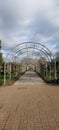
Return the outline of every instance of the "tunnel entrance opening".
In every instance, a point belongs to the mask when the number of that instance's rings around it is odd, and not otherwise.
[[[30,71],[28,70],[33,71],[35,70],[35,68],[32,64],[28,64],[30,65],[27,65],[27,71]]]

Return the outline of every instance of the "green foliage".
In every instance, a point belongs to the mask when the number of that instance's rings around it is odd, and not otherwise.
[[[2,75],[0,75],[0,86],[2,86],[4,81],[4,76]]]
[[[1,66],[3,62],[2,53],[0,53],[0,64]]]
[[[4,85],[3,84],[3,80],[4,79],[0,80],[0,86]]]

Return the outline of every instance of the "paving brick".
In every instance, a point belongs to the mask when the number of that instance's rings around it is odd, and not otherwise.
[[[37,85],[37,80],[35,84],[34,78],[34,75],[33,77],[33,81],[34,83],[32,83],[32,79],[31,78],[31,83],[29,82],[29,78],[27,83],[21,83],[18,81],[12,86],[1,87],[0,90],[0,130],[59,130],[59,87],[54,86],[45,84],[38,76],[38,83]],[[36,78],[35,81],[37,78],[36,76]],[[42,83],[39,83],[40,82]]]

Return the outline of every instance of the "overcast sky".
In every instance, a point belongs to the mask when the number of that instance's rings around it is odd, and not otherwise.
[[[0,38],[2,41],[2,45],[5,51],[7,51],[7,49],[11,48],[15,45],[22,42],[27,41],[33,41],[42,42],[44,44],[54,53],[56,50],[59,51],[59,0],[0,0]]]

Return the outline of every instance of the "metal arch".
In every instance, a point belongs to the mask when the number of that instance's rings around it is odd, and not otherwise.
[[[21,50],[23,50],[24,49],[23,46],[20,45],[25,45],[26,47],[25,49],[27,50],[28,53],[28,48],[30,48],[30,47],[33,48],[33,51],[36,48],[37,49],[40,48],[40,55],[42,51],[42,49],[45,50],[43,52],[46,55],[46,57],[49,57],[49,60],[51,63],[52,59],[54,60],[54,57],[50,50],[45,45],[42,44],[37,42],[23,42],[15,46],[15,48],[13,50],[14,53],[16,52],[17,53],[18,50],[20,52],[20,55],[22,55],[22,53],[24,53],[24,52],[21,52]],[[20,47],[21,49],[17,48]],[[50,65],[50,68],[51,68],[51,65]],[[30,45],[30,43],[32,44]],[[33,44],[35,45],[33,46]],[[28,46],[27,45],[28,44]],[[37,48],[36,47],[37,47]],[[25,52],[26,53],[26,52]],[[50,69],[51,70],[51,69]]]
[[[38,49],[36,46],[35,48],[31,47],[25,47],[27,48],[23,48],[21,49],[16,51],[15,54],[18,53],[19,50],[20,52],[25,49],[32,49],[30,48],[35,49],[40,50],[40,49]],[[41,48],[41,51],[42,51],[42,49],[49,55],[50,57],[49,52],[48,54],[46,50],[44,50],[44,49],[45,48]]]
[[[46,56],[50,56],[48,57],[51,58],[50,55],[47,54],[47,53],[44,49],[42,50],[38,48],[35,47],[34,50],[36,50],[41,51],[39,53],[43,52]],[[21,49],[16,52],[15,51],[15,55],[19,52],[20,52],[20,56],[22,52],[20,51],[25,50],[28,48],[24,48],[22,49]],[[28,47],[29,49],[33,49],[33,47]],[[28,50],[27,49],[27,51],[28,51]]]
[[[22,48],[21,44],[22,45],[26,45],[25,51],[26,49],[28,53],[28,48],[32,48],[33,49],[33,52],[31,53],[35,54],[36,56],[37,52],[36,55],[34,50],[37,49],[35,50],[39,50],[41,51],[39,52],[41,56],[42,52],[50,62],[50,59],[52,62],[52,57],[55,64],[55,60],[53,55],[51,51],[44,45],[38,42],[37,42],[23,42],[15,46],[15,48],[11,49],[9,53],[7,54],[10,56],[13,56],[11,55],[16,56],[18,57],[18,55],[15,54],[16,51],[16,54],[18,50],[20,53],[22,49],[23,50],[25,49],[23,48],[24,46]],[[5,61],[4,68],[4,76],[5,74],[4,78],[6,75],[6,71],[5,73],[6,69],[6,63]],[[55,66],[55,80],[56,78],[56,64]],[[22,55],[24,54],[19,54],[19,56],[21,55]],[[5,78],[4,85],[6,80]],[[20,46],[21,46],[21,50],[20,50]],[[23,52],[21,53],[25,53],[27,52]],[[27,45],[28,43],[29,47]],[[31,45],[29,44],[31,43]],[[51,68],[51,64],[50,67]],[[19,48],[18,49],[18,47],[19,47]],[[43,49],[43,50],[42,51],[42,49]],[[12,57],[12,58],[13,58],[14,57]],[[50,70],[51,70],[52,69],[50,69]],[[11,73],[11,72],[10,71],[10,73]],[[51,75],[51,72],[50,73]]]
[[[16,45],[17,48],[19,46],[26,43],[27,45],[27,43],[31,43],[41,45],[41,46],[46,48],[49,52],[51,54],[52,54],[50,50],[44,45],[39,42],[31,42],[27,41],[29,42],[23,42]]]
[[[16,55],[11,53],[11,56],[13,56],[15,58],[15,57],[18,57],[24,54],[24,53],[28,53],[26,51],[21,52],[21,54]],[[50,59],[49,59],[48,55],[45,54],[46,53],[42,51],[39,49],[41,51],[40,54],[42,58],[42,54],[44,54],[46,59],[47,58],[48,62]],[[38,53],[34,51],[34,53],[33,53],[35,56],[39,56]],[[28,52],[32,52],[28,50]],[[25,49],[26,50],[26,48]],[[20,51],[19,51],[20,52]],[[10,56],[10,55],[9,55]]]
[[[27,50],[28,53],[28,48],[32,48],[33,49],[33,52],[32,53],[36,55],[34,51],[36,49],[36,50],[39,50],[40,56],[41,54],[44,54],[49,61],[52,60],[52,57],[55,64],[54,56],[53,56],[52,52],[44,45],[42,43],[39,43],[39,42],[23,42],[15,46],[16,47],[10,50],[7,56],[8,57],[8,55],[10,56],[13,55],[13,56],[17,56],[18,57],[18,55],[15,54],[15,51],[17,53],[18,50],[21,53],[21,50],[24,50],[24,48],[23,48],[24,46],[21,46],[21,45],[26,45],[26,47],[25,50]],[[4,85],[6,81],[6,78],[5,77],[6,77],[6,62],[4,63]],[[56,79],[56,65],[55,65],[55,79]],[[50,75],[51,75],[51,64],[50,64]],[[21,49],[19,48],[17,48],[21,46]],[[19,54],[19,56],[24,54]],[[10,75],[11,75],[11,70],[10,70]],[[22,52],[22,53],[26,53],[26,52]],[[27,46],[27,44],[29,45]],[[30,44],[30,43],[32,43]],[[29,44],[28,43],[29,43]],[[13,58],[13,57],[12,58]],[[50,63],[51,63],[51,62]],[[11,64],[10,64],[11,65]],[[11,76],[10,77],[11,77]]]
[[[41,49],[42,49],[46,52],[47,56],[48,54],[50,58],[52,61],[52,57],[54,60],[54,57],[50,50],[44,45],[40,43],[36,42],[23,42],[19,44],[15,46],[16,47],[12,50],[11,51],[12,53],[16,53],[14,52],[17,51],[15,52],[23,50],[25,48],[20,47],[22,48],[19,50],[18,46],[19,47],[22,45],[26,45],[26,47],[27,51],[29,49],[27,48],[31,48],[27,46],[26,44],[31,43],[33,43],[34,45],[34,46],[32,46],[33,49],[35,49],[35,44],[36,45],[38,45],[38,49],[39,48],[41,47]],[[30,46],[31,46],[31,45],[30,44]],[[43,50],[41,50],[41,51],[42,51]],[[40,46],[40,47],[39,47],[39,46]]]
[[[38,57],[37,60],[37,62],[40,58],[39,57],[37,54],[38,53],[34,53],[34,58],[32,59],[36,59],[37,55]],[[23,51],[22,56],[27,53],[25,51],[24,53]],[[48,61],[48,58],[46,56],[46,61]],[[26,58],[26,55],[23,57]],[[42,57],[42,53],[41,56],[40,57]],[[22,58],[21,57],[21,59],[22,59]]]
[[[30,43],[34,44],[38,45],[37,44],[41,46],[42,47],[44,47],[47,51],[48,49],[49,54],[52,55],[53,59],[54,57],[51,51],[44,45],[39,42],[23,42],[18,44],[17,43],[16,48],[19,46],[20,46],[24,44]],[[35,48],[34,46],[33,48]]]
[[[51,58],[47,56],[49,55],[45,55],[47,54],[42,50],[34,48],[37,50],[42,51],[38,53],[40,53],[40,54],[40,56],[42,52],[49,61],[50,59],[48,58]],[[28,53],[25,51],[24,51],[19,54],[17,55],[20,56],[25,53]],[[25,50],[26,50],[26,48],[22,49]],[[34,53],[32,54],[35,54],[35,50]],[[19,50],[18,53],[20,52]],[[39,56],[39,55],[35,55],[38,56]],[[29,52],[31,51],[27,51]],[[15,55],[16,55],[16,54],[15,53]]]
[[[23,53],[18,56],[20,56],[24,54],[25,53],[27,52],[25,51],[23,52],[21,52]],[[36,53],[33,54],[36,56],[38,56],[38,54]],[[48,59],[47,56],[46,58]],[[30,52],[29,50],[28,52]],[[41,55],[41,54],[40,53],[40,55]]]

